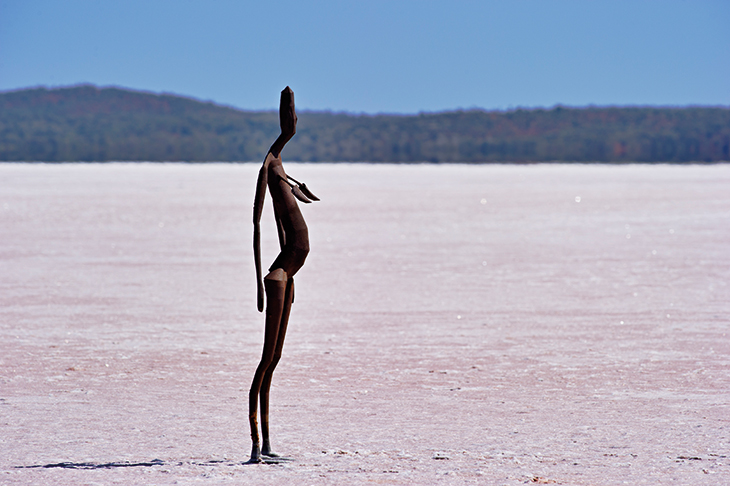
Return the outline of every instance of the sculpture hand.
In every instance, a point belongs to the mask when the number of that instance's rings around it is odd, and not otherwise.
[[[264,288],[263,284],[259,279],[257,286],[257,307],[259,312],[263,312],[264,308]]]

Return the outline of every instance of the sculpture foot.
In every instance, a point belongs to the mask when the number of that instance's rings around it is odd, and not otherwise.
[[[256,464],[263,463],[263,462],[258,444],[254,444],[252,447],[251,457],[247,463],[245,464]]]
[[[268,440],[264,440],[263,445],[261,451],[261,455],[273,458],[281,457],[280,456],[272,451],[269,443]]]

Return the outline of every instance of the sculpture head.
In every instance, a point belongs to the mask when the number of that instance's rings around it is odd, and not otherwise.
[[[297,116],[295,110],[293,91],[287,86],[281,93],[279,113],[281,130],[284,135],[291,137],[296,133]]]

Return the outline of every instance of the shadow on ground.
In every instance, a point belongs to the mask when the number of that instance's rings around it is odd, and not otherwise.
[[[274,458],[266,458],[260,463],[225,461],[215,460],[200,462],[166,462],[159,459],[154,459],[148,462],[127,462],[129,461],[102,463],[82,462],[78,463],[72,462],[67,462],[22,466],[15,466],[16,469],[46,469],[55,468],[85,470],[108,469],[138,467],[169,466],[181,466],[185,464],[191,464],[201,466],[217,466],[221,465],[230,466],[248,465],[255,464],[280,464],[293,461],[293,458],[281,457]]]

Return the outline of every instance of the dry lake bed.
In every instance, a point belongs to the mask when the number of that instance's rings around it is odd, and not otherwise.
[[[258,164],[0,164],[0,484],[108,485],[227,484],[418,484],[711,485],[730,483],[730,165],[691,166],[639,165],[411,165],[285,164],[288,173],[306,184],[322,201],[301,208],[310,227],[311,253],[300,273],[284,355],[273,380],[271,414],[273,448],[294,460],[278,465],[244,465],[250,452],[247,412],[248,387],[262,349],[263,316],[256,311],[251,216]],[[262,226],[265,266],[277,253],[276,233],[269,199]]]

